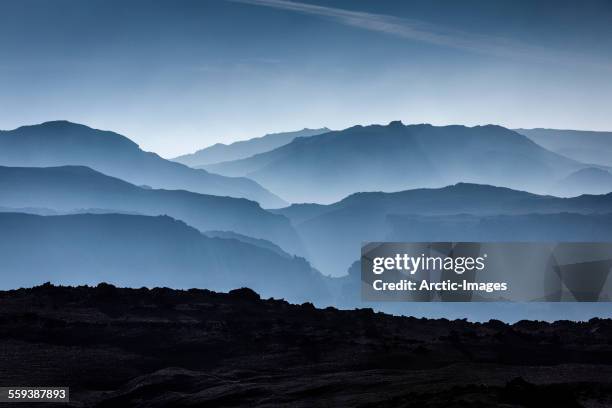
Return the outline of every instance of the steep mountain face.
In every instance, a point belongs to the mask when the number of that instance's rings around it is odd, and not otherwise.
[[[470,214],[476,216],[489,216],[501,214],[516,215],[534,213],[546,214],[568,212],[587,214],[600,213],[612,213],[612,194],[599,196],[587,195],[568,199],[539,195],[505,188],[461,183],[456,185],[439,189],[420,189],[394,193],[357,193],[333,205],[295,205],[275,212],[290,217],[302,239],[313,265],[324,273],[336,276],[344,274],[353,261],[359,258],[361,243],[367,241],[388,241],[393,227],[388,220],[391,215],[414,215],[443,216],[461,214]],[[462,231],[465,226],[451,224],[444,232],[436,235],[437,240],[447,241]],[[423,241],[437,232],[435,228],[428,234],[421,229],[414,229],[414,240]],[[548,240],[560,239],[561,235],[554,230],[549,230]],[[412,227],[402,223],[409,232]]]
[[[555,190],[559,196],[575,196],[581,194],[604,194],[612,192],[612,174],[608,171],[598,168],[591,167],[587,168],[581,169],[560,180],[555,186]]]
[[[302,258],[280,256],[273,251],[233,239],[210,238],[183,223],[166,216],[155,217],[112,214],[95,215],[87,214],[64,216],[43,216],[14,213],[0,213],[0,268],[3,272],[2,289],[36,285],[48,281],[64,284],[95,284],[104,281],[130,287],[163,286],[178,288],[200,287],[223,291],[246,286],[254,289],[267,296],[283,297],[295,301],[319,301],[327,299],[324,278]]]
[[[289,143],[299,137],[310,137],[331,131],[327,128],[313,129],[305,129],[299,131],[270,134],[260,137],[242,141],[235,142],[228,145],[220,143],[214,145],[197,151],[195,153],[183,155],[172,160],[192,167],[200,167],[226,161],[238,160],[275,149]]]
[[[516,129],[517,132],[526,136],[538,144],[547,149],[584,163],[595,164],[605,166],[612,166],[612,132],[583,131],[575,130],[543,129],[538,128],[534,129]]]
[[[435,127],[430,125],[404,125],[400,122],[392,122],[386,126],[373,125],[365,127],[359,126],[307,138],[299,138],[288,144],[272,151],[241,160],[222,163],[206,167],[211,171],[234,176],[247,176],[276,191],[283,191],[284,197],[293,202],[332,202],[356,191],[395,191],[421,187],[439,187],[459,182],[470,182],[505,186],[539,192],[547,191],[552,183],[583,166],[579,163],[542,148],[524,136],[505,128],[493,125],[472,127],[456,126]]]
[[[86,167],[74,166],[39,168],[0,167],[0,206],[16,209],[42,207],[64,213],[77,211],[138,213],[146,215],[168,215],[186,222],[201,231],[214,230],[226,230],[272,241],[294,254],[303,254],[303,248],[295,231],[285,217],[272,214],[264,210],[255,202],[243,199],[207,195],[178,190],[164,190],[141,188],[119,179],[107,176]]]
[[[145,152],[127,138],[112,132],[93,129],[86,126],[63,121],[55,121],[32,126],[26,126],[10,131],[0,131],[0,166],[44,167],[70,165],[84,165],[111,176],[120,178],[135,184],[168,189],[182,189],[207,194],[245,198],[257,201],[263,206],[272,208],[281,206],[283,201],[252,180],[245,178],[230,178],[190,168],[181,164],[166,160],[153,153]]]

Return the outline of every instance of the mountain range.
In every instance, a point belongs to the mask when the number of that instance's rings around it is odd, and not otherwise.
[[[578,161],[585,163],[612,167],[612,132],[550,129],[536,128],[534,129],[516,129],[516,131],[528,137],[535,142],[547,149]]]
[[[251,178],[273,191],[282,192],[283,197],[292,202],[308,202],[331,203],[357,191],[383,191],[390,192],[422,187],[440,187],[460,182],[466,182],[496,185],[542,193],[550,191],[554,183],[586,165],[545,149],[523,135],[503,127],[491,125],[471,127],[459,126],[403,125],[399,120],[385,125],[357,126],[306,138],[298,138],[279,148],[244,159],[204,166],[207,170],[228,176],[243,176]]]
[[[241,177],[225,177],[202,170],[198,170],[162,158],[156,154],[143,151],[134,142],[123,136],[113,132],[93,129],[86,126],[65,121],[54,121],[31,126],[25,126],[9,131],[0,131],[0,166],[45,167],[69,165],[81,165],[90,167],[105,174],[125,180],[134,184],[169,189],[180,189],[207,194],[245,198],[257,201],[263,206],[272,208],[282,206],[285,202],[252,180]]]
[[[289,143],[299,137],[310,137],[331,131],[327,128],[313,129],[306,128],[299,131],[268,134],[264,136],[236,142],[229,144],[218,143],[209,147],[199,150],[194,153],[180,156],[172,160],[192,167],[209,165],[221,162],[241,159],[249,157],[253,155],[269,151]]]
[[[166,216],[147,216],[112,214],[84,214],[61,216],[43,216],[15,213],[0,213],[0,268],[3,272],[1,287],[5,289],[37,285],[48,281],[71,285],[107,282],[129,287],[162,286],[177,288],[199,287],[223,291],[247,286],[265,295],[289,299],[294,302],[329,300],[324,277],[311,267],[303,258],[280,256],[276,252],[238,240],[207,237],[194,228]]]
[[[257,238],[261,238],[275,242],[289,252],[303,254],[303,249],[299,238],[287,219],[283,216],[272,214],[262,209],[258,203],[244,199],[207,195],[180,190],[168,190],[144,188],[136,186],[120,179],[108,176],[83,166],[39,167],[0,167],[0,207],[6,207],[5,211],[12,209],[30,209],[24,211],[42,214],[81,212],[103,212],[134,213],[148,215],[168,215],[181,220],[203,232],[211,230],[231,231]],[[44,207],[44,211],[37,211],[34,207]]]
[[[274,212],[290,218],[304,243],[311,263],[325,274],[336,276],[344,275],[347,269],[359,256],[361,244],[368,241],[388,241],[398,234],[389,217],[398,215],[443,217],[460,214],[467,214],[480,217],[484,216],[569,213],[584,214],[612,214],[612,193],[605,195],[584,195],[572,198],[545,196],[494,186],[461,183],[438,189],[417,189],[394,193],[356,193],[332,205],[296,204]],[[434,226],[430,232],[402,223],[412,240],[421,241],[435,240],[449,241],[453,237],[461,238],[465,224],[449,224],[438,235]],[[571,235],[573,230],[563,232],[564,224],[559,222],[558,230],[552,229],[553,223],[543,236],[552,241]],[[514,238],[502,229],[486,237],[490,240],[505,240]],[[582,231],[581,240],[588,236],[588,229]]]
[[[303,256],[326,275],[343,276],[358,257],[362,241],[399,240],[446,240],[450,237],[487,240],[538,239],[561,240],[612,239],[606,230],[612,207],[612,193],[607,193],[611,175],[605,166],[587,165],[543,148],[522,134],[499,126],[464,127],[458,126],[405,125],[395,122],[296,137],[295,133],[264,137],[267,148],[282,141],[287,144],[243,159],[214,164],[206,167],[232,176],[219,176],[162,159],[155,154],[144,152],[126,137],[66,122],[51,122],[0,133],[0,162],[14,167],[0,166],[0,213],[22,212],[56,216],[37,223],[65,228],[57,220],[73,220],[72,215],[85,213],[96,226],[110,212],[129,223],[141,216],[170,216],[186,228],[194,228],[200,238],[236,242],[249,249],[273,254],[271,268],[296,259],[294,255]],[[226,188],[229,181],[250,179],[232,177],[247,175],[296,202],[325,202],[348,192],[332,204],[298,204],[267,211],[253,200],[192,192],[192,180],[217,180],[216,188]],[[495,184],[520,186],[520,190],[477,183],[454,183],[455,179],[483,181],[488,180]],[[182,229],[152,229],[169,241]],[[558,191],[567,198],[536,194],[522,190]],[[338,280],[327,281],[325,288],[338,296]],[[418,184],[444,187],[405,189]],[[148,268],[147,263],[131,263],[134,268]],[[50,235],[52,227],[40,227],[43,234]],[[261,141],[242,153],[264,146]],[[20,215],[19,222],[34,222]],[[220,268],[232,276],[236,270]],[[586,191],[603,195],[578,195]],[[168,252],[169,257],[187,256]],[[388,193],[367,190],[401,191]],[[91,167],[69,163],[87,163]],[[54,236],[60,245],[62,237]]]
[[[605,169],[594,167],[586,167],[572,173],[558,182],[554,187],[555,195],[564,196],[576,196],[582,194],[606,194],[612,192],[612,173]]]

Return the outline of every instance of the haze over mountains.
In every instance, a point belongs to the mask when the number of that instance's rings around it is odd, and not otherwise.
[[[554,189],[557,195],[564,196],[574,196],[582,194],[604,194],[612,192],[612,174],[610,171],[594,167],[587,167],[572,173],[557,183]]]
[[[457,126],[405,125],[398,121],[386,125],[357,126],[306,138],[298,138],[282,147],[244,159],[205,166],[207,170],[229,176],[244,176],[254,179],[272,191],[278,191],[291,202],[310,202],[331,203],[357,191],[397,191],[422,187],[441,187],[459,182],[466,182],[497,185],[537,192],[550,192],[554,183],[586,165],[545,149],[518,133],[502,127],[492,125],[471,127]]]
[[[86,126],[65,121],[55,121],[31,126],[25,126],[9,131],[0,131],[0,165],[8,166],[39,167],[70,165],[84,165],[111,176],[120,178],[134,184],[169,189],[182,189],[207,194],[248,198],[259,202],[262,206],[271,208],[282,206],[284,202],[280,198],[266,190],[255,182],[245,178],[236,178],[226,177],[190,168],[181,164],[166,160],[154,153],[144,152],[131,140],[114,132],[97,130]]]
[[[39,168],[5,167],[0,166],[0,207],[5,207],[19,209],[31,207],[42,207],[63,212],[84,211],[128,212],[149,215],[168,215],[186,222],[201,231],[216,230],[232,231],[254,237],[273,241],[291,253],[303,253],[299,238],[287,219],[282,216],[272,214],[262,209],[257,203],[244,199],[206,195],[180,190],[165,190],[141,188],[119,179],[107,176],[86,167],[78,166],[70,166]]]
[[[595,164],[606,166],[612,166],[612,132],[548,129],[537,128],[535,129],[516,129],[516,131],[528,137],[535,142],[547,149],[584,163]]]
[[[479,217],[503,214],[509,215],[570,213],[585,214],[612,214],[612,193],[605,195],[585,195],[567,199],[540,195],[493,186],[462,183],[438,189],[417,189],[394,193],[357,193],[331,205],[300,204],[274,211],[290,218],[303,241],[311,263],[323,273],[338,276],[345,274],[347,269],[358,257],[361,244],[368,241],[389,241],[397,238],[398,234],[389,218],[398,215],[444,217],[460,214],[468,214]],[[444,233],[436,234],[436,226],[428,233],[421,229],[411,229],[404,224],[410,239],[404,234],[404,240],[433,241],[464,237],[468,241],[473,240],[467,233],[463,236],[465,225],[450,223],[443,229]],[[545,236],[551,241],[573,237],[580,241],[589,236],[588,229],[581,229],[582,234],[562,222],[563,214],[558,221],[559,229],[549,228],[540,237]],[[487,236],[488,240],[518,240],[522,235],[512,235],[502,228]],[[604,224],[591,224],[605,230]],[[525,231],[521,237],[526,238],[530,235]],[[608,236],[612,241],[612,232]]]
[[[6,260],[7,269],[19,271],[15,279],[38,279],[47,274],[60,283],[108,280],[127,285],[194,285],[227,291],[232,285],[249,286],[263,293],[298,300],[324,301],[350,307],[360,306],[358,274],[345,275],[358,258],[361,242],[384,240],[410,241],[461,240],[611,240],[612,188],[606,166],[587,165],[544,148],[517,132],[493,125],[479,127],[410,125],[395,122],[296,137],[294,132],[263,137],[256,142],[207,151],[208,157],[264,149],[262,141],[287,144],[243,159],[213,164],[206,168],[232,175],[248,175],[293,202],[334,202],[330,204],[296,204],[274,210],[264,210],[256,201],[194,192],[191,183],[204,190],[234,188],[234,180],[250,181],[199,171],[142,151],[125,137],[66,122],[51,122],[0,133],[0,209],[6,231],[24,231],[12,247],[6,239],[0,245],[0,252],[13,255]],[[37,249],[19,270],[18,259],[26,257],[28,241]],[[448,311],[445,305],[418,309],[444,316]],[[408,309],[391,305],[371,305],[391,312],[406,313]],[[533,194],[522,190],[555,191],[569,198]],[[488,184],[514,185],[515,189],[493,186]],[[48,215],[42,218],[13,212]],[[261,261],[249,267],[250,257]],[[298,287],[308,288],[300,298]],[[577,195],[589,191],[600,195]],[[437,188],[411,188],[430,185]],[[487,184],[464,183],[469,180]],[[22,284],[41,283],[31,280]]]
[[[155,217],[113,214],[85,214],[62,216],[44,216],[0,212],[0,270],[12,272],[4,275],[0,285],[2,289],[32,286],[48,281],[71,285],[82,284],[95,285],[100,282],[110,282],[127,287],[162,286],[177,288],[203,287],[223,291],[245,286],[255,289],[266,296],[285,297],[295,302],[329,300],[324,278],[302,258],[279,256],[276,252],[234,239],[210,238],[184,223],[165,216]]]
[[[327,128],[313,129],[304,129],[299,131],[268,134],[261,137],[254,138],[247,140],[235,142],[228,145],[222,143],[218,143],[209,147],[199,150],[194,153],[180,156],[172,160],[192,167],[203,166],[226,161],[237,160],[245,158],[277,148],[291,142],[298,137],[308,137],[328,132],[331,130]]]

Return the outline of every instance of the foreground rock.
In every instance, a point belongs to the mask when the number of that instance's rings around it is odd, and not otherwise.
[[[71,386],[71,406],[126,407],[237,406],[287,406],[484,407],[493,406],[524,407],[548,406],[563,407],[599,407],[612,405],[612,321],[596,319],[583,323],[564,322],[548,323],[523,321],[510,326],[494,320],[481,325],[460,321],[418,319],[377,314],[367,309],[347,311],[315,309],[311,304],[293,305],[281,300],[263,300],[248,288],[221,294],[203,290],[178,291],[167,289],[119,289],[103,283],[97,287],[64,288],[49,285],[0,293],[0,386],[19,385]]]

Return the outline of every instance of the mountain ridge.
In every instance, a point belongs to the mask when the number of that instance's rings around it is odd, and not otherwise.
[[[586,193],[593,194],[606,194],[612,192],[612,173],[604,169],[593,167],[586,167],[572,173],[557,183],[556,188],[562,195],[573,196]]]
[[[327,205],[307,204],[296,204],[273,212],[289,218],[302,239],[313,265],[324,273],[336,276],[341,276],[358,256],[362,242],[386,241],[390,239],[389,216],[423,216],[442,217],[463,214],[478,216],[514,215],[567,213],[588,214],[603,214],[612,213],[612,193],[601,195],[586,194],[571,198],[561,198],[548,195],[540,195],[496,186],[459,183],[454,185],[436,189],[428,188],[410,190],[392,193],[376,192],[354,194],[336,203]],[[555,234],[551,233],[550,239],[555,240]]]
[[[87,126],[66,121],[53,121],[0,132],[0,165],[30,167],[46,167],[68,165],[84,165],[106,174],[126,180],[134,184],[169,189],[183,189],[206,194],[247,198],[260,202],[263,206],[276,207],[283,205],[283,200],[266,190],[254,181],[243,177],[228,177],[190,168],[181,164],[166,160],[154,153],[141,150],[138,145],[124,136],[113,132],[94,129]]]
[[[36,167],[10,167],[0,166],[0,206],[12,208],[37,207],[44,203],[45,207],[55,210],[69,212],[80,209],[105,209],[120,212],[135,212],[147,215],[170,215],[187,223],[203,232],[209,230],[230,230],[256,238],[267,239],[280,245],[288,252],[302,254],[302,248],[299,238],[287,219],[283,216],[272,214],[261,208],[259,203],[243,198],[237,198],[208,195],[182,190],[171,190],[142,188],[115,177],[108,176],[84,166]]]
[[[305,202],[332,203],[356,191],[398,191],[421,187],[441,187],[461,181],[471,183],[497,185],[543,193],[556,181],[585,165],[545,149],[523,135],[500,126],[492,125],[469,127],[457,125],[445,126],[433,126],[429,124],[407,125],[395,120],[387,125],[354,126],[340,131],[334,131],[306,138],[297,138],[290,143],[268,152],[245,159],[204,166],[207,170],[230,176],[247,176],[274,190],[281,191],[293,203]]]
[[[550,150],[582,162],[593,165],[606,166],[608,171],[612,169],[612,131],[598,131],[548,128],[534,128],[530,129],[520,128],[514,130],[528,137],[535,142]]]
[[[327,299],[325,278],[302,258],[283,256],[273,250],[235,239],[209,237],[184,222],[165,215],[154,216],[115,214],[85,214],[46,216],[18,213],[0,213],[0,269],[9,272],[2,281],[2,288],[15,288],[39,284],[49,281],[65,284],[95,284],[104,281],[130,287],[165,286],[177,288],[202,287],[226,291],[237,287],[250,286],[268,296],[287,297],[298,301]]]
[[[179,156],[171,160],[193,167],[200,168],[204,166],[230,160],[236,160],[249,157],[256,154],[268,151],[286,144],[298,137],[308,137],[328,132],[331,130],[325,127],[324,128],[312,129],[307,128],[297,131],[273,133],[262,136],[249,139],[237,141],[229,144],[217,143],[208,147],[199,150],[193,153]]]

